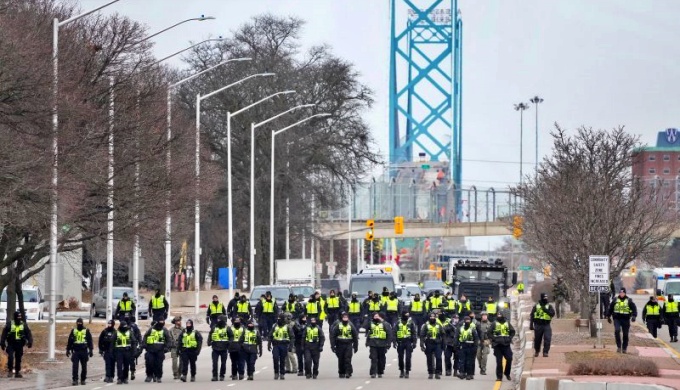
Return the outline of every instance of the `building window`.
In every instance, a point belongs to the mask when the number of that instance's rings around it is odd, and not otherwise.
[[[663,183],[663,187],[668,187],[670,186],[670,182],[668,181],[664,181]]]
[[[650,154],[649,157],[649,161],[655,161],[655,156],[654,154]]]
[[[670,156],[668,155],[663,155],[663,160],[666,161],[670,161]]]
[[[650,168],[649,170],[649,174],[654,174],[656,173],[655,168]]]
[[[668,168],[664,168],[663,171],[664,174],[670,174],[670,169]]]

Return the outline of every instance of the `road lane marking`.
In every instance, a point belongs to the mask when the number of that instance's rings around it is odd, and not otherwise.
[[[363,386],[359,386],[354,389],[356,390],[360,390],[364,387]]]
[[[369,384],[371,382],[369,381],[365,381],[365,384]]]
[[[231,384],[227,385],[227,387],[231,387],[236,385],[234,384]]]
[[[102,388],[100,387],[96,387],[91,390],[98,390]]]
[[[393,364],[390,363],[385,365],[387,366],[385,367],[389,367]]]
[[[260,373],[260,371],[255,371],[254,374],[256,375]]]

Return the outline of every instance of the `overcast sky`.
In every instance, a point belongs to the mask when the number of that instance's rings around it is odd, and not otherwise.
[[[504,188],[519,181],[519,114],[513,110],[513,104],[527,101],[537,93],[546,100],[539,109],[539,156],[550,154],[550,141],[547,134],[555,121],[569,129],[582,125],[605,129],[624,124],[629,132],[640,135],[643,143],[654,144],[656,132],[668,127],[679,126],[677,97],[680,90],[680,68],[675,61],[680,51],[680,23],[676,20],[680,14],[680,1],[658,0],[651,2],[632,0],[459,0],[459,6],[464,23],[463,114],[463,185],[468,186]],[[375,91],[376,105],[365,115],[387,161],[389,46],[389,0],[123,0],[105,10],[123,14],[148,25],[150,32],[155,32],[180,20],[204,14],[217,17],[216,21],[188,24],[161,35],[155,39],[157,56],[162,57],[210,36],[227,35],[254,16],[267,12],[277,15],[295,15],[307,21],[301,40],[305,46],[324,43],[330,45],[336,54],[354,63],[363,81]],[[534,110],[525,111],[524,152],[525,174],[533,169],[535,139]],[[79,2],[85,10],[103,4],[107,0],[83,0]],[[429,5],[429,0],[416,0],[416,4]],[[506,163],[483,162],[479,160],[501,161]]]

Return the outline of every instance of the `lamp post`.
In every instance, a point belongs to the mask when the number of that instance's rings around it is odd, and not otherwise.
[[[120,1],[121,0],[113,0],[99,7],[72,17],[68,19],[61,21],[57,18],[53,18],[53,37],[52,58],[53,62],[52,121],[53,136],[52,143],[53,162],[52,160],[51,201],[50,244],[49,266],[48,268],[49,278],[49,323],[48,346],[48,361],[55,361],[56,333],[56,323],[55,319],[56,313],[56,269],[58,257],[58,145],[58,82],[59,28],[98,11]]]
[[[538,128],[538,109],[539,104],[543,102],[545,100],[536,95],[534,97],[530,99],[530,102],[534,104],[535,108],[535,113],[536,117],[535,124],[535,169],[536,176],[538,172],[538,133],[539,135]]]
[[[200,178],[200,110],[201,101],[217,94],[253,78],[274,76],[274,73],[260,73],[248,76],[238,81],[220,88],[205,95],[198,94],[196,100],[196,149],[195,154],[196,174],[195,225],[195,241],[194,250],[195,270],[194,274],[195,290],[195,313],[198,314],[199,310],[200,274],[200,202],[199,198]],[[230,117],[233,115],[227,111],[227,131],[228,187],[228,203],[230,226],[231,226],[231,135]],[[229,257],[230,269],[233,269],[233,259],[232,242],[230,238],[229,245]],[[236,112],[235,114],[245,111],[253,106],[282,93],[278,93],[255,103],[247,107]],[[230,294],[233,294],[233,283],[230,283]],[[230,227],[229,235],[232,239],[233,237]]]
[[[316,104],[306,104],[304,105],[299,105],[276,115],[258,123],[251,123],[251,149],[250,154],[251,158],[250,175],[250,228],[249,235],[250,251],[249,274],[249,288],[252,290],[254,283],[255,252],[254,237],[254,216],[255,202],[254,198],[255,190],[255,177],[254,173],[255,169],[255,129],[256,129],[284,115],[302,108],[314,107]],[[302,257],[304,258],[304,252]]]
[[[175,89],[181,85],[215,69],[231,62],[250,61],[252,58],[243,57],[245,58],[228,59],[206,69],[178,81],[172,84],[168,85],[167,94],[167,142],[170,143],[172,138],[171,116],[172,100],[172,94]],[[172,266],[171,261],[171,235],[172,219],[170,211],[170,201],[171,193],[168,189],[167,198],[165,250],[165,298],[171,306],[171,270]],[[166,153],[166,163],[169,175],[171,163],[171,150],[169,147]],[[174,54],[176,55],[184,51],[181,51]]]
[[[275,139],[276,135],[280,134],[290,129],[317,117],[327,117],[331,115],[327,113],[321,113],[310,116],[284,128],[272,132],[271,145],[271,162],[270,185],[270,240],[269,244],[270,266],[270,284],[274,284],[274,232],[275,228],[274,217],[274,191],[275,187],[274,183],[275,163]]]
[[[515,110],[520,112],[520,168],[519,166],[520,172],[520,186],[523,181],[523,111],[528,109],[529,105],[525,103],[521,102],[513,106]]]

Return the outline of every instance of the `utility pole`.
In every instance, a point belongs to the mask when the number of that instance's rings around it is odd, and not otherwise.
[[[523,182],[523,111],[529,108],[528,104],[521,102],[514,105],[514,109],[520,112],[520,165],[519,169],[520,177],[520,186]]]
[[[535,108],[535,173],[537,176],[538,170],[538,133],[539,135],[538,128],[538,109],[539,104],[545,100],[536,95],[529,101],[534,104]]]

